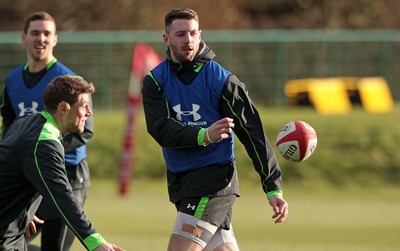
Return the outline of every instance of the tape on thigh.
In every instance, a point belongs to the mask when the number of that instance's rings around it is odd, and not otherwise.
[[[218,227],[202,220],[193,216],[184,213],[178,212],[174,227],[173,226],[172,234],[176,234],[187,238],[199,244],[204,248],[211,239],[215,233],[217,231]]]

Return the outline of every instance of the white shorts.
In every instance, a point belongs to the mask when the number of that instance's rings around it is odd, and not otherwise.
[[[236,246],[238,251],[237,242],[233,231],[232,224],[229,230],[225,230],[193,216],[180,212],[178,212],[174,227],[173,226],[172,234],[180,235],[189,239],[197,243],[202,246],[204,251],[210,251],[223,244],[229,242]]]

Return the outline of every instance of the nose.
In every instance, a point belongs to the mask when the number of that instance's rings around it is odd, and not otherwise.
[[[46,37],[46,35],[42,32],[38,34],[38,39],[41,41],[45,41]]]
[[[93,113],[90,107],[88,106],[86,106],[86,112],[85,116],[88,117],[93,115]]]
[[[186,33],[184,40],[186,43],[190,43],[192,41],[192,37],[189,31],[188,33]]]

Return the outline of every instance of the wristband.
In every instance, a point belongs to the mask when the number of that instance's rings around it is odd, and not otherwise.
[[[206,130],[206,135],[207,139],[209,142],[210,143],[215,143],[211,141],[208,131],[208,127]]]
[[[275,196],[279,195],[283,195],[283,192],[280,190],[273,190],[275,191],[271,191],[267,193],[267,198],[268,200]]]

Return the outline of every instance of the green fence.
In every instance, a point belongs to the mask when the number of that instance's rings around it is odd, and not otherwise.
[[[203,39],[213,49],[217,56],[215,60],[234,73],[246,84],[255,102],[270,105],[286,105],[286,99],[283,92],[283,85],[287,80],[303,78],[347,76],[353,77],[382,76],[387,80],[395,100],[400,99],[399,85],[400,77],[400,31],[394,30],[205,30],[202,34]],[[162,57],[166,50],[162,42],[163,31],[159,31],[99,31],[59,32],[59,42],[55,50],[55,55],[59,60],[96,85],[97,89],[94,99],[94,107],[106,109],[119,108],[124,106],[128,90],[130,71],[134,44],[138,42],[145,42],[154,48]],[[8,72],[26,60],[20,32],[0,32],[0,77],[3,81]]]

